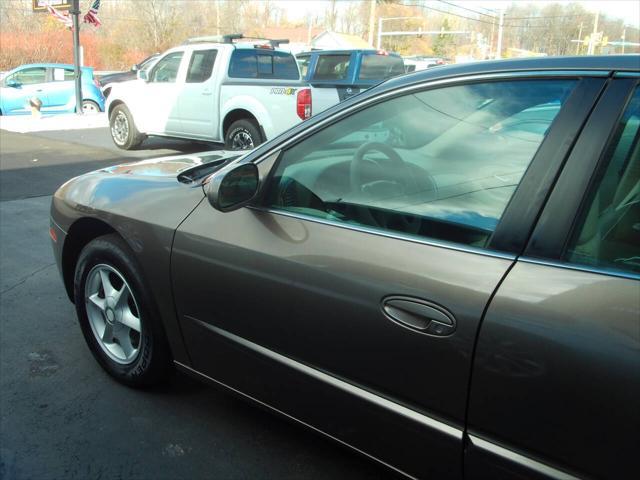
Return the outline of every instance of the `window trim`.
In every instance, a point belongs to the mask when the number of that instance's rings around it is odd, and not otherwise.
[[[386,230],[331,221],[299,213],[293,213],[272,208],[264,205],[267,186],[271,183],[283,152],[303,141],[316,132],[342,120],[353,114],[382,102],[413,93],[443,87],[456,86],[489,81],[552,79],[553,78],[578,80],[574,93],[584,86],[583,77],[608,77],[609,71],[528,71],[474,75],[445,79],[441,79],[426,83],[407,86],[361,102],[343,110],[339,115],[331,116],[313,125],[305,131],[296,134],[263,153],[258,151],[245,157],[244,161],[253,161],[257,164],[266,159],[270,158],[273,153],[279,150],[278,157],[261,183],[259,193],[250,208],[277,214],[378,235],[461,251],[501,258],[515,259],[524,247],[542,206],[530,212],[510,211],[515,208],[510,201],[505,208],[503,215],[489,244],[484,248],[473,247],[433,238],[413,236]],[[524,235],[518,231],[522,243],[511,249],[495,248],[494,243],[499,246],[503,244],[502,237],[507,234],[499,232],[496,236],[501,223],[509,212],[509,217],[516,217],[527,214],[527,218],[518,227],[525,230]],[[536,167],[531,168],[551,135],[547,135],[536,152],[522,178],[520,185],[530,182]],[[566,153],[560,160],[564,161]]]
[[[524,256],[532,261],[543,261],[581,271],[594,271],[611,275],[612,270],[571,263],[563,260],[562,256],[595,180],[598,172],[606,160],[605,155],[627,106],[640,82],[637,78],[612,78],[596,105],[565,164],[542,211],[524,252]],[[628,278],[638,278],[635,274],[621,270],[614,275]]]

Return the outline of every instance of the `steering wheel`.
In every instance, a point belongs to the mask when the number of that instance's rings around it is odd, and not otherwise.
[[[383,197],[401,197],[412,190],[416,191],[419,187],[408,166],[393,148],[386,144],[378,142],[370,142],[361,146],[354,154],[350,167],[350,183],[351,191],[364,200],[363,207],[358,209],[362,221],[367,224],[414,234],[419,232],[422,222],[419,217],[411,215],[404,215],[399,212],[384,213],[381,211],[376,213],[375,217],[367,206],[367,200],[375,199],[377,193]],[[389,171],[393,172],[391,179],[383,179],[371,182],[365,182],[365,167],[369,161],[363,157],[370,151],[377,151],[385,155],[392,162]]]
[[[367,196],[367,186],[373,183],[385,182],[390,187],[394,187],[400,189],[404,192],[406,183],[410,178],[406,164],[394,149],[388,145],[380,142],[370,142],[361,146],[354,154],[350,167],[350,186],[353,193]],[[390,171],[394,172],[395,179],[384,179],[377,182],[365,183],[365,167],[369,161],[363,157],[371,151],[377,151],[384,154],[391,162],[392,166]]]

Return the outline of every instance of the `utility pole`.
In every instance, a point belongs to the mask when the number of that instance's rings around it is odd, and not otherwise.
[[[493,50],[494,40],[495,20],[495,16],[492,16],[491,34],[490,37],[490,46],[489,55],[488,55],[490,59],[493,58]]]
[[[215,4],[216,8],[216,35],[220,36],[220,0],[216,0]]]
[[[583,24],[581,21],[579,29],[578,41],[576,50],[576,54],[577,56],[580,52],[580,47],[581,43],[580,43],[582,39],[582,34]]]
[[[80,47],[79,34],[80,26],[79,17],[80,13],[79,4],[79,0],[72,0],[70,12],[73,22],[73,47],[74,59],[75,81],[76,113],[76,114],[81,115],[83,114],[83,102],[81,82],[80,53]]]
[[[369,45],[373,45],[373,39],[375,23],[375,14],[376,0],[370,0],[370,11],[369,22],[368,41]]]
[[[496,53],[495,58],[498,59],[502,58],[501,54],[502,48],[503,29],[504,23],[504,10],[500,11],[499,23],[498,36]]]
[[[377,49],[380,50],[381,49],[382,31],[382,25],[383,19],[381,16],[378,21],[378,30],[377,45]]]
[[[624,54],[625,52],[625,46],[626,30],[626,26],[623,30],[622,37],[621,36],[622,44],[622,49],[621,53]]]
[[[594,22],[594,25],[592,34],[589,39],[588,51],[588,55],[593,55],[595,52],[595,48],[598,35],[597,35],[599,15],[599,11],[596,11]]]

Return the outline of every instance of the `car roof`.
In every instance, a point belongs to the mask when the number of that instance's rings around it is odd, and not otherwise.
[[[24,64],[14,68],[14,70],[21,68],[37,67],[52,68],[75,68],[73,64],[49,63],[35,63],[31,64]],[[89,70],[93,70],[93,67],[82,66],[81,69]]]
[[[593,70],[640,71],[640,55],[636,54],[628,55],[582,56],[560,57],[540,57],[483,61],[441,66],[435,69],[430,69],[391,78],[384,83],[385,87],[392,88],[406,84],[420,83],[437,79],[465,75],[475,75],[508,72],[550,70],[548,71],[571,70],[588,71]]]
[[[292,53],[288,50],[276,47],[270,48],[256,48],[256,45],[265,45],[262,43],[245,41],[247,42],[239,42],[229,43],[200,41],[198,42],[186,43],[173,47],[158,55],[163,55],[175,51],[185,51],[189,49],[194,49],[199,50],[203,47],[207,48],[209,47],[224,48],[238,50],[260,50],[264,52],[280,52],[288,54]]]
[[[371,53],[375,54],[383,50],[386,54],[394,56],[399,56],[397,53],[384,51],[385,50],[369,49],[335,49],[331,50],[314,50],[301,52],[296,54],[296,56],[301,55],[305,55],[318,54],[322,55],[327,54],[333,54],[356,53]]]

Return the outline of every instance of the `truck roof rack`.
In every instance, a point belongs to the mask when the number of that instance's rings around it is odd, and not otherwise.
[[[186,40],[183,44],[204,43],[224,43],[231,44],[235,40],[245,39],[250,40],[259,40],[268,42],[268,44],[275,48],[281,46],[279,45],[289,43],[289,39],[270,39],[248,36],[250,37],[246,37],[241,33],[236,33],[234,34],[194,37]]]

